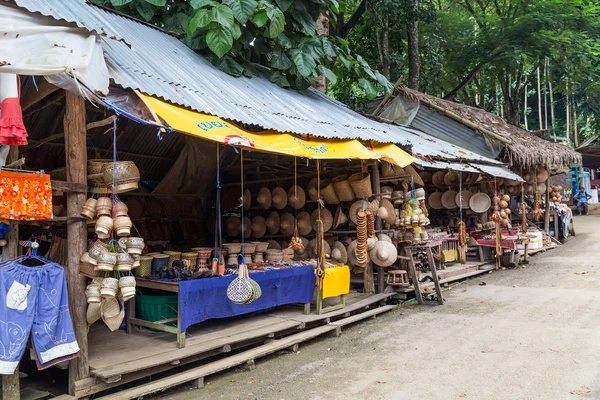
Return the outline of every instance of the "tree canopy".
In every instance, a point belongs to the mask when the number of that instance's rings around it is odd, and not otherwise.
[[[568,136],[576,144],[583,138],[595,133],[600,125],[600,5],[591,0],[247,0],[95,0],[101,3],[170,31],[177,32],[189,47],[209,57],[216,66],[235,76],[257,74],[261,66],[268,68],[271,81],[285,87],[305,89],[320,75],[329,81],[328,94],[359,109],[374,97],[382,95],[396,82],[441,97],[486,109],[530,130],[549,130],[554,137]]]

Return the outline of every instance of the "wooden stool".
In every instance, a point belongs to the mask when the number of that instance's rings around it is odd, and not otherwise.
[[[386,279],[386,284],[392,286],[408,286],[409,284],[408,275],[407,271],[401,270],[392,270],[388,271]]]

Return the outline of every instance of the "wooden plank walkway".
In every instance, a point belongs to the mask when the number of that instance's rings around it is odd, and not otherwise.
[[[339,320],[351,318],[346,324],[376,315],[391,309],[383,307],[380,311],[378,305],[395,294],[391,293],[370,295],[351,293],[347,299],[347,307],[320,315],[313,314],[303,315],[302,307],[290,306],[279,308],[267,314],[221,320],[214,320],[203,323],[189,329],[185,348],[177,349],[174,335],[163,332],[154,332],[142,329],[127,335],[124,331],[110,332],[101,324],[94,326],[89,335],[89,349],[90,377],[76,382],[74,386],[76,398],[88,396],[176,368],[198,362],[209,357],[222,356],[222,361],[235,356],[225,354],[231,351],[258,345],[261,347],[270,343],[287,343],[280,341],[293,336],[301,341],[309,339],[305,335],[296,336],[298,333],[340,331],[342,325],[338,325]],[[364,311],[376,311],[360,317]],[[314,332],[311,328],[324,328]]]
[[[254,360],[285,349],[292,348],[298,344],[325,334],[331,334],[335,336],[339,336],[343,327],[397,308],[397,305],[386,305],[342,319],[335,322],[302,331],[248,350],[201,366],[189,369],[180,373],[113,394],[97,398],[97,400],[125,400],[134,399],[189,382],[193,382],[195,387],[200,388],[204,386],[204,377],[247,363],[254,363]]]

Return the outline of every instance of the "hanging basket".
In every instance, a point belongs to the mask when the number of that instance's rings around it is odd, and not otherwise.
[[[372,196],[372,189],[370,175],[367,173],[360,172],[350,176],[348,179],[356,197],[360,199],[364,199],[368,198]]]
[[[332,179],[332,183],[336,194],[340,201],[352,201],[354,198],[354,193],[351,186],[347,175],[341,175],[343,176],[338,176]]]
[[[248,277],[247,267],[244,263],[239,265],[238,275],[229,285],[227,289],[227,296],[233,303],[240,304],[247,304],[251,302],[254,294],[254,290],[253,286]]]

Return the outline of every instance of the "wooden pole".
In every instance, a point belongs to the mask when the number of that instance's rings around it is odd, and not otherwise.
[[[543,89],[544,95],[544,124],[546,131],[548,128],[548,85],[547,87],[548,79],[548,72],[547,68],[548,64],[547,56],[544,61],[544,70],[543,75],[544,73],[544,91]]]
[[[545,231],[548,235],[549,232],[550,220],[550,200],[549,202],[550,196],[550,189],[549,180],[547,180],[546,183],[546,205],[544,217],[544,223]]]
[[[579,147],[579,141],[578,134],[579,136],[578,122],[577,115],[576,102],[574,96],[573,97],[572,101],[573,115],[573,127],[574,133],[573,131],[574,143],[574,147],[577,148]]]
[[[20,400],[19,368],[18,367],[12,375],[2,375],[2,400]],[[10,221],[10,230],[6,235],[7,245],[3,248],[2,255],[2,259],[6,260],[17,257],[19,248],[18,239],[18,232],[19,226],[17,221]],[[7,158],[7,164],[13,162],[18,159],[18,146],[11,146]]]
[[[372,166],[372,183],[373,193],[381,193],[380,183],[379,162],[375,161]],[[377,289],[378,293],[383,293],[385,288],[385,278],[384,280],[385,272],[385,268],[377,266],[377,271],[378,274],[377,279]],[[381,218],[378,216],[376,216],[375,221],[375,227],[376,231],[381,231],[383,227]]]
[[[75,334],[80,350],[80,356],[70,362],[69,371],[69,393],[74,394],[74,382],[89,377],[87,328],[86,313],[86,298],[85,294],[86,278],[79,273],[79,262],[80,258],[87,248],[87,230],[85,221],[76,221],[70,220],[67,224],[68,252],[66,271],[69,299],[69,306],[73,321]],[[66,105],[64,121],[67,182],[80,183],[86,183],[87,161],[86,128],[86,111],[84,98],[69,92],[66,96]],[[67,216],[78,216],[86,198],[86,193],[67,193]]]

